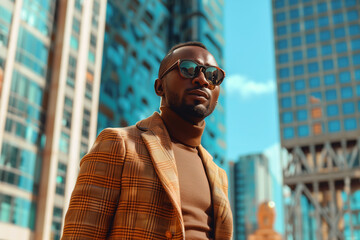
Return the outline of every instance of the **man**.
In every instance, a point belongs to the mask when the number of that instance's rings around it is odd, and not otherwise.
[[[161,98],[161,114],[155,113],[150,117],[139,122],[134,126],[123,128],[106,129],[100,133],[90,152],[81,160],[79,175],[65,220],[63,239],[232,239],[232,216],[227,195],[227,182],[226,173],[213,162],[210,155],[200,144],[201,138],[205,125],[204,118],[213,112],[219,95],[220,84],[225,76],[225,72],[218,67],[214,57],[209,53],[203,44],[196,42],[189,42],[174,46],[160,64],[159,77],[155,82],[155,91]]]

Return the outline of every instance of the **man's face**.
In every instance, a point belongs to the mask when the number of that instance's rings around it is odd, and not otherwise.
[[[212,91],[209,87],[209,84],[205,78],[204,73],[200,72],[198,76],[192,79],[182,77],[179,72],[178,67],[166,74],[163,78],[159,80],[162,85],[163,90],[162,94],[157,94],[162,97],[162,106],[167,106],[186,120],[195,123],[199,122],[212,113],[215,108],[219,96],[220,88],[218,85]],[[214,57],[206,50],[197,46],[185,46],[175,50],[166,64],[165,69],[169,68],[173,64],[180,59],[192,60],[201,65],[210,66],[218,66]]]

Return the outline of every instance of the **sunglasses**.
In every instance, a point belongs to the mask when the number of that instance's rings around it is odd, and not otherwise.
[[[199,76],[200,72],[204,73],[205,77],[208,82],[210,86],[210,90],[216,88],[214,87],[221,84],[225,76],[225,72],[220,68],[216,66],[207,66],[201,65],[191,60],[178,60],[163,73],[159,78],[160,79],[161,79],[168,73],[177,67],[181,76],[185,78],[189,78],[191,79],[196,77]]]

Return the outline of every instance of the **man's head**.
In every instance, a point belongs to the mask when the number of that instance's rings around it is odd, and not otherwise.
[[[225,74],[218,66],[216,61],[212,54],[208,52],[205,46],[198,42],[189,42],[180,44],[171,48],[161,63],[159,71],[159,77],[155,82],[155,90],[157,95],[161,97],[161,106],[165,106],[170,108],[187,121],[194,123],[198,123],[213,112],[219,96],[220,88],[220,84]]]

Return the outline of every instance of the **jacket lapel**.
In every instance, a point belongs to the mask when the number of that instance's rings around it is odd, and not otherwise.
[[[159,114],[156,111],[152,116],[137,123],[136,125],[140,130],[144,131],[141,135],[144,142],[148,150],[152,160],[156,172],[162,184],[177,212],[178,217],[183,229],[184,234],[183,217],[182,219],[180,196],[180,191],[177,168],[176,166],[175,159],[171,144],[171,141],[164,124]]]
[[[213,161],[211,155],[200,145],[198,148],[200,155],[204,165],[212,193],[212,199],[214,212],[215,234],[215,239],[228,239],[229,233],[231,239],[232,227],[232,215],[227,195],[227,190],[228,189],[224,190],[224,185],[223,180],[227,181],[226,176],[221,176],[220,169]]]

